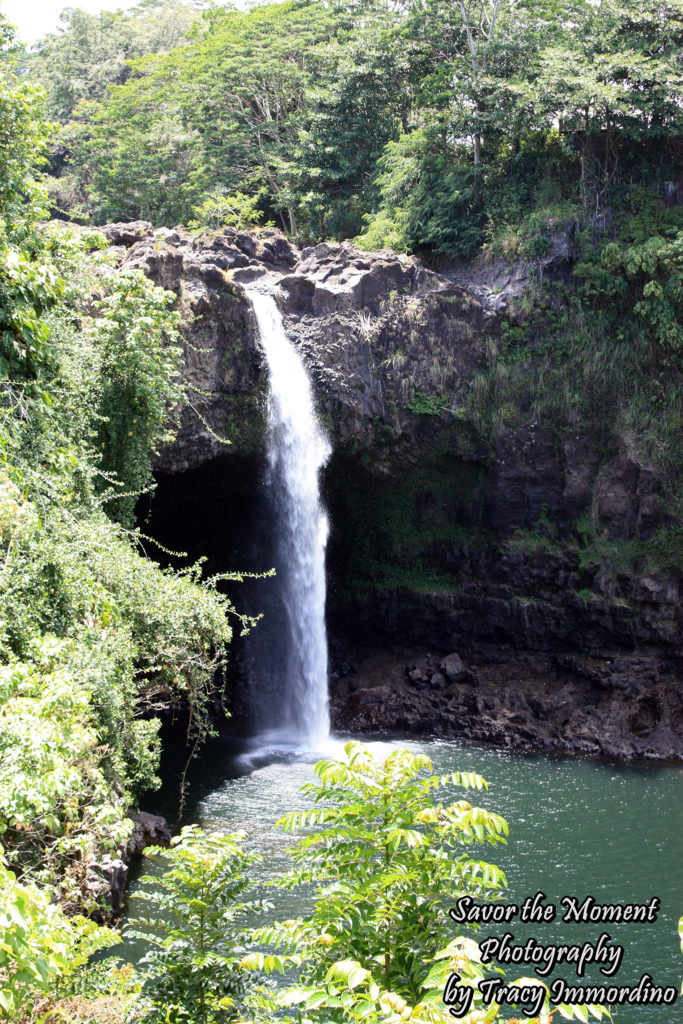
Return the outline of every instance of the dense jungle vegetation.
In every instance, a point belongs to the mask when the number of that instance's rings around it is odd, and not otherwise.
[[[201,738],[233,629],[246,625],[200,565],[182,573],[159,569],[134,521],[135,498],[152,484],[149,457],[165,437],[170,414],[184,399],[173,299],[139,274],[117,271],[95,226],[132,217],[195,228],[276,223],[301,242],[347,237],[370,250],[389,245],[443,267],[474,258],[525,259],[540,269],[559,237],[572,238],[574,271],[537,296],[523,318],[509,321],[480,388],[483,405],[500,415],[532,368],[546,414],[565,417],[569,408],[613,425],[662,473],[671,517],[680,498],[683,265],[680,148],[682,8],[678,0],[475,0],[380,3],[286,2],[242,10],[147,0],[131,12],[93,16],[69,9],[60,30],[27,54],[4,21],[0,25],[0,931],[0,1016],[16,1020],[82,1020],[257,1021],[286,1011],[287,1000],[247,981],[245,970],[300,966],[303,987],[290,998],[297,1021],[447,1020],[437,998],[449,968],[481,976],[475,947],[449,948],[431,885],[441,880],[478,896],[499,891],[501,874],[466,855],[475,842],[502,840],[502,821],[461,801],[444,808],[418,776],[429,764],[406,756],[376,767],[357,749],[345,765],[327,764],[312,795],[330,806],[288,826],[336,824],[334,805],[349,826],[348,841],[334,843],[326,830],[316,859],[304,838],[290,882],[337,886],[335,900],[318,903],[310,919],[262,932],[262,951],[241,957],[253,940],[240,918],[248,861],[237,838],[187,833],[169,856],[171,870],[156,896],[160,915],[173,905],[179,924],[140,978],[127,970],[84,970],[90,954],[114,938],[96,923],[87,866],[114,852],[130,831],[126,814],[157,780],[159,714],[177,706],[189,709],[191,734]],[[427,894],[419,915],[406,896],[419,890]],[[384,902],[372,896],[381,872]],[[196,900],[217,907],[207,918]]]
[[[79,236],[46,225],[49,204],[40,177],[49,131],[40,90],[17,76],[17,54],[10,29],[2,21],[0,85],[0,533],[2,540],[0,579],[0,831],[3,840],[0,864],[0,1013],[11,1018],[31,1003],[34,990],[54,991],[55,979],[77,969],[108,936],[82,914],[101,910],[88,884],[88,865],[115,851],[131,830],[126,814],[141,792],[157,784],[159,712],[181,702],[191,709],[191,730],[201,733],[231,635],[230,604],[196,568],[184,573],[164,572],[148,558],[131,518],[136,495],[150,484],[149,453],[164,435],[170,409],[182,398],[172,298],[139,274],[119,274],[101,250],[104,240],[87,232]]]
[[[531,0],[514,4],[501,0],[385,4],[362,0],[349,3],[290,2],[260,6],[244,12],[216,6],[187,24],[177,4],[141,6],[136,13],[91,17],[72,11],[61,33],[47,38],[29,58],[30,76],[48,89],[47,113],[64,125],[52,157],[54,204],[76,219],[96,222],[143,217],[164,225],[228,216],[246,197],[259,200],[250,217],[271,219],[304,239],[359,237],[368,248],[384,245],[450,259],[470,258],[482,248],[541,255],[552,230],[582,214],[583,227],[609,214],[640,212],[640,235],[657,224],[655,197],[671,199],[679,183],[682,12],[678,2]]]

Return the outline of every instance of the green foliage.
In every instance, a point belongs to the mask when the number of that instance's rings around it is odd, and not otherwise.
[[[39,989],[52,991],[92,929],[64,924],[57,908],[42,914],[51,901],[69,908],[95,910],[86,882],[86,864],[115,851],[131,829],[125,813],[143,790],[158,784],[158,711],[183,703],[190,713],[189,741],[194,745],[210,728],[207,711],[231,636],[231,603],[218,591],[219,579],[204,582],[200,564],[180,573],[164,570],[143,555],[140,535],[110,518],[113,513],[130,527],[136,492],[151,481],[149,454],[166,435],[169,413],[182,398],[173,298],[139,273],[121,274],[93,235],[46,228],[44,194],[34,183],[46,133],[39,92],[16,79],[8,49],[11,36],[3,24],[0,57],[0,347],[0,716],[4,724],[0,745],[0,826],[8,863],[44,890],[21,889],[11,874],[4,875],[3,896],[8,903],[10,937],[22,906],[29,915],[17,933],[16,956],[39,966],[12,974],[8,998],[28,1007]],[[56,928],[71,947],[65,955]]]
[[[301,788],[318,806],[311,810],[288,815],[279,822],[287,831],[306,830],[292,852],[296,870],[276,884],[314,886],[312,914],[304,920],[288,921],[257,931],[254,936],[276,952],[252,952],[243,959],[243,966],[272,973],[299,968],[298,982],[279,991],[270,1005],[262,992],[250,1019],[274,1018],[309,1024],[319,1021],[363,1021],[369,1024],[410,1021],[440,1024],[452,1019],[442,1000],[448,974],[459,973],[463,984],[473,987],[473,1013],[490,1021],[501,1019],[498,1005],[484,1008],[476,984],[492,971],[483,966],[476,942],[463,936],[453,939],[446,907],[465,892],[481,899],[499,899],[506,878],[497,867],[469,856],[478,844],[506,842],[507,826],[501,817],[463,800],[446,805],[437,799],[438,791],[453,785],[480,791],[487,787],[483,778],[470,772],[431,777],[431,762],[427,756],[399,749],[378,763],[361,743],[347,743],[344,759],[318,762],[313,769],[319,780]],[[566,1019],[586,1020],[586,1007],[561,1007]],[[591,1007],[595,1019],[610,1018],[602,1007]],[[540,1020],[548,1022],[549,1006],[547,999]]]
[[[240,966],[249,934],[248,920],[269,905],[261,901],[243,901],[251,886],[247,873],[249,865],[260,858],[242,850],[243,834],[204,833],[195,826],[188,826],[172,842],[171,849],[148,848],[144,853],[149,857],[161,857],[167,866],[164,874],[142,878],[143,888],[135,896],[148,906],[148,916],[137,919],[135,927],[127,933],[152,945],[140,963],[143,980],[143,1004],[141,1020],[163,1024],[186,1021],[195,1024],[207,1024],[234,1019],[240,1013],[252,985],[249,973]]]
[[[46,38],[29,60],[30,73],[47,87],[49,110],[65,124],[54,162],[53,196],[76,216],[99,220],[145,217],[159,223],[214,221],[222,216],[212,200],[240,193],[267,217],[279,217],[284,229],[307,240],[354,236],[369,250],[389,245],[443,262],[472,257],[489,238],[492,250],[509,248],[535,261],[547,255],[557,203],[564,222],[604,215],[627,185],[655,183],[660,193],[676,178],[676,138],[680,133],[680,12],[675,4],[626,0],[589,4],[575,0],[434,2],[390,8],[373,0],[326,5],[316,0],[290,1],[242,11],[212,8],[199,17],[193,5],[143,5],[134,12],[92,16],[69,11],[61,34]],[[534,213],[545,223],[526,223]]]
[[[425,394],[417,391],[413,398],[407,401],[406,406],[413,415],[418,416],[441,416],[447,408],[447,402],[445,398],[440,399],[435,396]]]
[[[30,663],[14,663],[0,667],[0,702],[3,713],[3,729],[0,746],[0,830],[10,843],[13,858],[45,881],[54,881],[55,869],[69,859],[74,865],[94,854],[93,833],[101,844],[122,842],[126,837],[130,826],[114,803],[97,753],[98,737],[89,722],[89,694],[82,687],[82,680],[69,670],[69,651],[66,642],[44,640]],[[77,885],[84,880],[73,873],[64,880],[63,894],[77,903],[82,896]]]
[[[99,844],[113,848],[125,832],[124,811],[128,801],[157,782],[155,772],[159,753],[154,712],[181,700],[190,707],[193,734],[207,730],[206,710],[231,635],[229,602],[215,588],[218,581],[202,586],[200,566],[179,574],[163,570],[137,551],[130,536],[105,515],[91,483],[97,458],[91,448],[69,444],[69,408],[80,406],[73,395],[56,416],[41,417],[43,403],[31,403],[29,424],[9,420],[15,433],[3,433],[4,454],[0,462],[0,539],[4,567],[0,579],[0,659],[6,666],[6,688],[1,696],[13,741],[2,784],[10,802],[0,809],[13,829],[12,845],[24,861],[49,882],[60,878],[66,897],[78,901],[78,864],[85,853],[91,857]],[[21,815],[16,800],[27,803]],[[17,414],[14,404],[5,413]]]
[[[0,203],[3,209],[4,231],[9,232],[11,238],[25,234],[26,226],[41,210],[31,204],[40,194],[36,189],[36,168],[45,154],[47,142],[47,127],[42,117],[42,90],[18,78],[12,42],[13,32],[3,16],[0,20],[0,58],[1,62],[0,83]]]
[[[215,230],[227,226],[235,227],[241,229],[258,225],[263,221],[263,211],[258,209],[258,205],[264,190],[251,197],[240,191],[235,192],[229,195],[219,192],[207,197],[201,205],[193,208],[192,212],[195,219],[189,222],[189,226],[194,229],[210,228]]]
[[[168,310],[176,296],[155,287],[140,270],[116,275],[104,296],[93,303],[95,317],[91,322],[93,349],[99,362],[97,371],[100,382],[98,439],[102,452],[101,467],[104,475],[114,478],[124,491],[122,496],[111,498],[109,509],[125,526],[133,525],[135,504],[139,494],[152,480],[149,457],[160,441],[169,439],[168,424],[170,411],[181,402],[182,392],[180,377],[182,350],[177,344],[178,314]]]
[[[4,459],[9,475],[28,503],[8,492],[5,537],[9,546],[0,606],[7,611],[6,642],[17,657],[25,657],[33,639],[43,633],[78,637],[81,669],[100,692],[106,738],[120,751],[130,744],[129,768],[151,741],[152,725],[140,721],[132,731],[122,721],[133,718],[139,689],[145,694],[143,707],[150,709],[165,701],[164,694],[185,692],[201,718],[202,694],[222,661],[231,630],[224,616],[231,606],[214,588],[200,589],[200,568],[178,575],[163,571],[137,553],[129,538],[103,514],[102,505],[130,518],[137,488],[150,480],[149,451],[163,435],[170,407],[180,396],[177,371],[179,350],[165,342],[177,318],[167,310],[169,298],[139,273],[119,276],[89,260],[86,253],[72,253],[70,296],[74,303],[82,303],[80,289],[89,289],[87,318],[78,307],[66,306],[47,321],[54,350],[54,372],[47,386],[57,405],[36,402],[26,390],[20,401],[14,391],[5,391],[6,429]],[[140,784],[152,779],[145,754],[134,772]],[[23,508],[17,531],[11,526],[14,507]],[[99,678],[92,664],[97,649],[100,660]]]
[[[182,700],[190,707],[193,739],[208,730],[207,706],[232,631],[226,617],[231,605],[210,586],[202,585],[199,566],[181,575],[162,570],[136,550],[127,534],[104,514],[90,492],[91,509],[73,493],[73,480],[81,465],[73,450],[54,466],[35,471],[5,436],[5,457],[0,504],[0,530],[3,570],[0,580],[0,711],[4,723],[0,777],[0,822],[8,855],[32,877],[58,890],[61,899],[73,906],[87,905],[85,866],[104,851],[113,852],[131,829],[124,812],[139,793],[155,785],[159,753],[156,712]],[[57,434],[52,443],[63,448],[66,436]],[[21,479],[22,491],[7,475]]]
[[[29,1008],[37,991],[53,995],[85,965],[92,954],[119,941],[117,934],[83,917],[67,918],[61,909],[51,903],[48,895],[33,884],[18,884],[16,875],[8,869],[0,846],[0,1009],[3,1017],[15,1018],[23,1010]]]
[[[32,78],[44,86],[47,95],[49,117],[67,120],[81,100],[97,101],[105,97],[109,86],[125,81],[129,73],[127,61],[139,55],[150,53],[163,53],[176,47],[191,35],[201,13],[195,3],[179,3],[175,0],[142,0],[133,11],[105,11],[92,15],[81,9],[68,7],[61,13],[59,30],[46,36],[38,49],[24,58]]]
[[[357,962],[365,966],[356,983],[365,980],[368,970],[381,975],[383,988],[404,998],[419,999],[425,973],[425,962],[440,948],[450,931],[445,903],[463,892],[494,899],[505,884],[504,874],[492,864],[470,857],[473,845],[504,843],[508,825],[500,817],[463,800],[445,805],[435,799],[436,791],[452,784],[481,791],[487,784],[475,773],[454,773],[445,777],[426,776],[432,765],[427,757],[404,750],[394,752],[378,764],[366,748],[356,742],[347,744],[345,760],[319,762],[314,769],[318,781],[301,788],[318,806],[311,810],[286,816],[279,823],[287,832],[316,826],[292,851],[296,869],[280,883],[289,886],[316,885],[311,918],[262,931],[262,941],[283,945],[304,960],[300,977],[305,986],[282,998],[326,1007],[329,1020],[336,1020],[347,999],[338,991],[331,995],[324,984],[334,964]],[[253,966],[264,965],[264,955],[255,954],[246,962]]]
[[[605,566],[613,576],[623,573],[647,575],[674,572],[683,563],[683,527],[679,524],[662,527],[646,540],[631,539],[611,539],[605,536],[589,514],[584,514],[574,522],[575,538],[569,542],[579,556],[579,564],[583,568],[599,565]]]
[[[437,125],[417,129],[393,142],[388,143],[377,165],[375,184],[379,198],[379,210],[366,217],[366,231],[353,240],[363,248],[374,249],[396,242],[399,251],[426,251],[438,257],[466,258],[475,254],[483,240],[481,211],[475,207],[472,170],[468,167],[460,165],[452,146],[447,143],[446,130]]]
[[[36,229],[39,221],[46,213],[44,189],[37,182],[37,171],[47,147],[47,127],[42,119],[42,91],[17,77],[11,46],[12,34],[3,18],[0,22],[0,379],[9,375],[14,379],[33,378],[50,360],[49,335],[41,315],[61,295],[61,282],[49,255],[48,247]]]
[[[156,221],[186,222],[207,197],[218,192],[229,196],[239,191],[251,198],[266,188],[265,213],[277,213],[290,231],[297,231],[297,200],[307,189],[300,184],[300,134],[305,124],[307,91],[315,86],[322,55],[317,49],[337,32],[338,15],[316,3],[301,4],[288,3],[258,7],[247,13],[218,8],[206,13],[204,29],[192,43],[163,56],[139,58],[133,65],[134,74],[123,84],[112,88],[106,102],[83,106],[75,112],[78,122],[67,127],[65,140],[71,152],[71,167],[99,220],[144,216]]]
[[[614,242],[607,243],[600,252],[600,267],[606,273],[590,286],[589,265],[579,264],[575,271],[578,278],[587,277],[586,292],[598,298],[610,300],[612,315],[620,301],[638,315],[635,337],[640,335],[654,363],[664,368],[668,367],[670,358],[679,370],[683,370],[681,351],[683,346],[683,232],[672,227],[667,232],[667,237],[657,234],[651,235],[644,242],[623,247]]]
[[[406,210],[394,206],[388,210],[383,209],[375,213],[367,215],[364,232],[353,239],[354,244],[367,251],[374,252],[388,247],[398,253],[406,253],[410,251],[410,245]]]
[[[478,1018],[485,1022],[501,1020],[501,1008],[494,1000],[487,1008],[480,1004],[480,994],[476,986],[484,977],[490,977],[490,969],[484,968],[477,944],[470,939],[459,936],[436,954],[433,965],[425,982],[422,1006],[415,1009],[424,1009],[421,1015],[414,1014],[407,1019],[422,1019],[436,1023],[450,1019],[440,1005],[448,978],[452,974],[459,975],[460,983],[475,989],[473,998],[474,1014],[482,1015]],[[612,1021],[612,1015],[607,1007],[597,1004],[556,1004],[555,1009],[559,1017],[565,1020],[578,1020],[585,1024],[590,1019]],[[539,1016],[530,1024],[549,1024],[553,1011],[548,998],[548,986],[538,979],[531,977],[515,978],[515,984],[535,986],[545,989],[546,997]]]
[[[2,275],[0,286],[0,322],[2,329],[0,340],[0,375],[18,379],[35,377],[39,369],[49,365],[51,357],[48,328],[40,315],[60,296],[61,286],[54,264],[41,251],[42,245],[13,246],[4,231],[4,244],[0,249],[0,268]],[[0,233],[4,225],[0,224]]]

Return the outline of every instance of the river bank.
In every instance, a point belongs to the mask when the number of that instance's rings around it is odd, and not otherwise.
[[[464,738],[505,748],[659,762],[683,761],[683,742],[676,717],[677,697],[671,683],[653,686],[643,698],[572,674],[545,655],[520,654],[501,645],[473,646],[464,661],[457,652],[436,652],[397,647],[387,650],[353,652],[338,644],[331,680],[330,704],[332,725],[336,730],[363,735],[391,732],[427,737]]]

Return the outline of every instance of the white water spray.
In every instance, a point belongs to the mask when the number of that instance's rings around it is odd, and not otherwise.
[[[271,621],[263,632],[260,624],[253,636],[259,646],[260,677],[277,673],[278,679],[266,679],[267,697],[259,703],[259,726],[266,732],[261,741],[318,750],[330,734],[327,695],[327,643],[325,621],[325,550],[329,524],[320,499],[318,475],[332,450],[318,423],[310,381],[301,358],[285,332],[282,317],[272,296],[249,290],[250,294],[268,367],[269,379],[268,412],[268,467],[266,479],[274,541],[277,575],[273,584],[275,600],[264,616]]]

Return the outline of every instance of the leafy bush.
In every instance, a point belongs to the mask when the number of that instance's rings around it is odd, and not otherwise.
[[[601,265],[607,270],[610,284],[604,289],[607,295],[625,297],[638,317],[638,325],[646,340],[653,360],[666,367],[670,359],[679,370],[683,370],[683,325],[683,232],[671,229],[667,237],[655,234],[642,243],[621,250],[616,243],[608,243],[601,252]]]
[[[189,227],[196,229],[206,228],[213,229],[229,226],[241,229],[258,225],[263,221],[264,215],[263,211],[258,208],[262,195],[262,190],[252,197],[238,190],[230,194],[222,192],[216,192],[206,197],[200,205],[193,207],[192,212],[194,219],[189,222]]]
[[[366,217],[366,231],[353,240],[359,246],[370,250],[390,245],[404,252],[424,251],[438,258],[463,259],[474,256],[484,239],[482,213],[475,202],[472,168],[459,162],[457,154],[449,147],[440,131],[432,127],[419,129],[388,143],[378,161],[375,182],[379,198],[378,211]]]
[[[444,777],[426,776],[432,765],[427,756],[399,749],[378,763],[361,743],[348,743],[344,761],[321,761],[313,768],[319,781],[301,787],[319,806],[312,810],[288,815],[278,823],[288,831],[323,825],[323,829],[303,837],[292,851],[296,870],[278,883],[290,887],[315,884],[314,911],[308,919],[286,923],[260,932],[263,942],[279,944],[301,964],[302,985],[282,996],[282,1001],[326,1008],[327,1020],[337,1020],[354,998],[351,993],[329,992],[326,983],[335,964],[355,962],[363,965],[362,981],[375,971],[383,989],[403,999],[419,1000],[429,960],[447,940],[451,930],[445,904],[463,893],[494,898],[505,884],[504,874],[490,863],[473,859],[468,852],[473,845],[504,843],[508,825],[500,817],[463,800],[447,805],[434,800],[435,791],[451,784],[481,790],[487,783],[475,773],[453,773]],[[253,967],[266,965],[266,954],[253,954],[246,962]]]
[[[8,869],[0,846],[0,1010],[3,1016],[14,1017],[31,1004],[39,992],[53,994],[67,983],[97,950],[108,947],[120,940],[116,933],[82,917],[68,919],[61,909],[51,903],[48,895],[33,884],[18,884],[16,875]]]
[[[346,744],[344,760],[321,761],[313,767],[319,781],[301,787],[320,807],[285,816],[279,824],[287,830],[307,830],[292,852],[296,868],[276,885],[314,887],[314,909],[307,919],[286,922],[254,933],[257,939],[284,952],[253,952],[243,959],[246,967],[269,971],[300,967],[300,980],[279,992],[269,1015],[306,1024],[335,1021],[392,1024],[407,1021],[441,1024],[452,1019],[442,1000],[449,973],[459,973],[463,985],[473,988],[473,1020],[500,1020],[498,1006],[484,1007],[476,983],[490,974],[473,939],[461,936],[451,939],[453,925],[445,910],[463,893],[485,900],[499,898],[507,881],[496,866],[470,857],[473,846],[504,843],[508,825],[499,816],[462,800],[446,805],[436,800],[436,792],[453,784],[481,791],[487,783],[475,773],[457,772],[441,777],[429,775],[431,763],[427,756],[397,749],[379,764],[361,743]],[[561,1007],[566,1019],[587,1020],[585,1007]],[[604,1017],[603,1008],[593,1008],[596,1019]],[[548,1020],[547,1001],[540,1020]]]
[[[40,218],[46,216],[45,191],[37,179],[38,165],[43,162],[47,146],[47,127],[42,118],[43,91],[17,77],[12,49],[12,32],[2,16],[0,22],[0,376],[15,379],[33,378],[50,361],[50,339],[41,313],[61,296],[62,284],[49,254],[49,246],[36,229]]]
[[[189,707],[194,735],[206,732],[208,703],[231,636],[230,602],[211,585],[202,584],[201,566],[179,573],[162,569],[136,550],[128,533],[105,516],[90,491],[91,510],[77,496],[73,477],[87,478],[88,465],[79,475],[80,459],[71,452],[64,465],[34,470],[12,437],[5,434],[5,466],[0,457],[0,546],[4,563],[0,583],[0,701],[7,726],[8,753],[0,772],[0,815],[11,830],[10,844],[25,866],[40,871],[44,881],[56,881],[60,873],[63,896],[77,902],[80,880],[72,872],[99,848],[114,849],[125,833],[124,810],[140,793],[158,783],[156,775],[159,753],[156,712],[183,700]],[[23,493],[11,477],[23,482]]]
[[[484,1007],[476,984],[498,968],[485,967],[475,940],[459,936],[448,942],[453,927],[445,907],[464,893],[484,899],[498,899],[506,878],[495,866],[468,856],[473,845],[504,842],[508,827],[500,817],[462,800],[447,806],[435,799],[436,791],[454,784],[481,790],[487,783],[474,773],[454,773],[441,777],[430,776],[431,764],[426,756],[399,749],[378,764],[360,743],[348,743],[344,760],[321,761],[313,769],[319,781],[301,787],[320,806],[282,818],[282,828],[307,832],[294,849],[295,870],[272,884],[289,888],[305,885],[306,898],[313,892],[314,909],[308,918],[253,930],[253,914],[272,907],[260,900],[243,901],[252,889],[246,871],[255,858],[242,850],[240,834],[206,833],[194,826],[185,828],[169,850],[151,849],[146,854],[165,863],[164,873],[144,878],[139,898],[149,905],[149,913],[128,930],[130,936],[152,944],[142,961],[142,1000],[136,1007],[136,1018],[153,1023],[217,1024],[233,1020],[261,1024],[275,1019],[306,1024],[337,1021],[394,1024],[404,1021],[443,1024],[452,1019],[442,999],[449,974],[456,973],[473,991],[473,1020],[500,1020],[499,1006]],[[254,972],[299,972],[299,981],[276,990],[257,981]],[[587,1007],[560,1007],[563,1018],[587,1020]],[[600,1007],[590,1007],[596,1020],[609,1015]],[[548,1020],[547,999],[539,1021]],[[260,951],[243,952],[258,943]]]
[[[261,901],[243,901],[251,886],[247,871],[249,865],[260,858],[241,849],[242,834],[205,833],[195,826],[188,826],[172,842],[171,849],[147,848],[145,856],[163,858],[168,868],[159,876],[145,876],[141,882],[147,886],[134,896],[148,905],[148,916],[139,918],[127,934],[152,945],[139,964],[144,983],[142,1019],[150,1024],[187,1021],[193,1024],[212,1024],[234,1018],[240,1011],[253,984],[249,974],[240,965],[250,933],[248,920],[268,905]]]
[[[414,397],[407,401],[406,406],[411,413],[416,416],[441,416],[448,407],[448,403],[445,396],[441,398],[433,395],[428,395],[422,392],[417,392]]]
[[[149,458],[161,440],[170,438],[168,425],[170,411],[179,404],[183,393],[180,376],[182,350],[177,343],[178,314],[168,309],[176,296],[155,287],[140,270],[113,276],[103,296],[94,299],[93,308],[96,316],[87,323],[92,335],[91,344],[98,360],[98,440],[102,455],[101,470],[125,493],[112,496],[108,508],[126,526],[133,526],[135,505],[140,492],[152,482]]]
[[[45,639],[34,653],[32,662],[0,666],[0,701],[4,724],[0,740],[0,830],[11,840],[12,858],[25,868],[32,867],[34,876],[53,882],[56,867],[68,857],[83,868],[93,853],[93,833],[101,844],[122,842],[131,824],[124,819],[120,805],[113,804],[97,751],[98,737],[89,722],[89,695],[69,670],[69,644]],[[83,893],[67,891],[64,896],[82,898]]]

